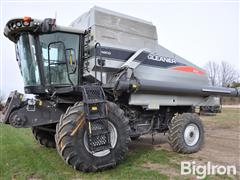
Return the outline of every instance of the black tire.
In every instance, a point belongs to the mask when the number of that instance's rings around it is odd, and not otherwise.
[[[32,130],[32,132],[36,140],[42,145],[49,148],[56,148],[55,137],[54,139],[55,134],[54,132],[46,131],[47,130],[42,130],[41,127],[33,127]]]
[[[189,113],[185,113],[177,115],[173,118],[169,126],[169,132],[168,137],[169,143],[174,151],[180,153],[188,154],[196,152],[200,150],[204,142],[204,129],[201,120],[197,114]],[[191,125],[196,127],[198,129],[199,135],[199,136],[194,135],[194,132],[192,136],[198,137],[200,137],[195,139],[197,139],[196,143],[195,143],[192,145],[187,144],[187,142],[184,137],[184,133],[187,127],[191,126]],[[190,134],[192,133],[191,131]]]
[[[108,113],[109,121],[113,124],[117,131],[117,141],[115,147],[111,150],[109,154],[101,157],[97,157],[90,153],[87,149],[84,143],[84,135],[86,131],[86,124],[84,123],[72,137],[71,134],[77,125],[79,116],[83,113],[83,104],[80,102],[71,107],[61,116],[60,121],[57,125],[55,138],[57,143],[57,148],[58,152],[67,164],[71,165],[74,169],[83,171],[88,172],[96,171],[112,167],[119,163],[123,158],[128,149],[128,144],[130,141],[130,135],[129,137],[130,129],[128,119],[124,116],[124,112],[115,104],[111,102],[107,102],[108,109]]]

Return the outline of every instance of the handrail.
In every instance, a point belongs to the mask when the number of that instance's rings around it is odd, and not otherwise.
[[[101,82],[102,85],[102,80],[103,80],[102,76],[103,66],[102,56],[101,51],[101,45],[98,41],[95,45],[95,54],[94,52],[95,58],[95,68],[97,64],[97,56],[99,56],[100,64],[100,74],[101,72],[100,76]],[[97,83],[97,72],[95,69],[95,83]],[[99,53],[97,50],[99,47]]]

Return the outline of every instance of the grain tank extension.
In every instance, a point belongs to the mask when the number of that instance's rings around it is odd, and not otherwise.
[[[240,89],[208,86],[208,79],[204,70],[158,44],[158,40],[156,28],[152,23],[98,7],[94,7],[74,21],[67,27],[56,25],[56,20],[48,18],[43,20],[34,19],[28,17],[13,19],[6,24],[3,34],[16,45],[16,58],[23,78],[25,94],[34,94],[36,98],[26,99],[23,94],[13,91],[8,98],[3,114],[2,122],[17,128],[32,128],[33,134],[40,144],[52,148],[56,148],[59,154],[67,164],[78,170],[85,171],[95,171],[113,167],[119,163],[128,149],[128,144],[142,135],[150,133],[167,133],[170,145],[174,151],[181,153],[193,153],[198,151],[202,146],[204,138],[204,132],[202,123],[195,111],[195,107],[206,106],[216,106],[214,98],[221,96],[229,96],[240,97]]]

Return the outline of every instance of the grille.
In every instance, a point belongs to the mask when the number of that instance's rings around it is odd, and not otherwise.
[[[87,86],[89,87],[85,87],[85,91],[86,99],[91,99],[89,100],[98,99],[104,99],[104,95],[102,91],[101,87],[97,86]]]
[[[108,145],[108,139],[107,134],[100,134],[102,135],[94,136],[91,138],[91,145],[94,150],[97,148],[101,148],[100,147]]]

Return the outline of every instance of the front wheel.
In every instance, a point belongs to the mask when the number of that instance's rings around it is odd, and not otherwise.
[[[91,152],[88,144],[87,127],[88,127],[83,117],[83,122],[80,128],[75,132],[76,128],[80,123],[83,112],[83,103],[78,103],[68,109],[65,114],[61,115],[60,121],[57,125],[56,130],[56,134],[55,136],[57,149],[60,155],[65,161],[65,162],[73,167],[78,170],[90,172],[104,169],[109,168],[114,166],[122,160],[124,155],[128,149],[128,144],[130,141],[130,135],[129,137],[130,128],[128,123],[128,119],[124,116],[124,112],[115,104],[107,101],[108,117],[108,127],[110,135],[110,140],[111,148],[107,149],[94,153]]]
[[[201,121],[198,115],[197,114],[189,113],[185,113],[177,115],[173,118],[169,126],[169,132],[168,137],[169,143],[174,151],[176,152],[183,153],[187,154],[196,152],[200,150],[204,142],[204,129]]]

